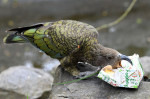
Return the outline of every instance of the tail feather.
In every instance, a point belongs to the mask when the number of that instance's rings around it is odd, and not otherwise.
[[[27,27],[18,27],[18,28],[14,28],[7,31],[16,31],[16,33],[10,34],[5,37],[4,37],[3,41],[4,43],[25,43],[29,41],[27,39],[25,39],[25,37],[23,37],[21,33],[23,33],[25,31],[29,30],[29,29],[39,28],[40,27],[43,26],[43,23],[36,24],[31,26],[27,26]],[[33,31],[30,31],[30,32],[33,32]],[[29,32],[29,31],[28,31]],[[30,33],[29,34],[30,34]]]
[[[21,33],[22,32],[26,30],[39,27],[43,26],[43,23],[38,23],[40,24],[36,24],[31,26],[22,27],[14,28],[7,31],[17,31]]]
[[[9,43],[7,44],[12,43],[24,43],[28,42],[24,40],[21,36],[14,34],[11,34],[7,35],[5,38],[4,36],[3,42],[5,43]]]

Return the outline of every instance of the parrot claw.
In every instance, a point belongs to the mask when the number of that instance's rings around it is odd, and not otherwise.
[[[93,71],[97,70],[97,67],[90,64],[86,62],[78,62],[77,64],[77,68],[78,68],[80,72]]]
[[[89,75],[88,72],[80,72],[80,74],[74,77],[77,79],[80,79],[85,77]]]
[[[80,72],[79,75],[75,76],[76,79],[81,79],[81,78],[85,78],[86,79],[93,76],[92,76],[89,75],[95,74],[94,73],[96,73],[102,69],[102,67],[99,67],[96,70],[93,71]],[[88,77],[89,76],[89,77]],[[86,77],[87,77],[87,78]]]

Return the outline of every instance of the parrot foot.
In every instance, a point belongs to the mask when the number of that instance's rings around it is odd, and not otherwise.
[[[80,79],[88,76],[94,73],[95,72],[88,71],[86,72],[80,72],[79,75],[75,76],[76,79]],[[85,79],[87,79],[86,77]]]
[[[98,67],[96,67],[88,63],[84,63],[84,62],[78,62],[78,69],[80,69],[80,71],[82,70],[83,71],[84,70],[84,72],[80,72],[79,75],[75,76],[76,79],[80,79],[80,78],[83,78],[92,75],[92,74],[96,73],[99,71],[103,68],[100,66]],[[86,80],[87,78],[85,78]],[[86,70],[86,71],[85,71]]]
[[[90,71],[94,71],[97,70],[98,67],[96,66],[94,66],[86,62],[78,62],[77,67],[80,72]]]

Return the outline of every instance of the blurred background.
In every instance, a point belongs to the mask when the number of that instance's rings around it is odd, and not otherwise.
[[[6,33],[5,31],[12,28],[26,26],[38,23],[50,21],[54,21],[64,19],[78,20],[79,21],[85,22],[96,27],[100,26],[104,24],[109,23],[115,20],[120,17],[130,4],[132,0],[0,0],[0,72],[6,69],[11,66],[24,65],[30,67],[35,66],[33,67],[41,68],[47,71],[51,70],[55,66],[59,65],[59,61],[52,59],[41,52],[29,44],[15,44],[9,45],[3,44],[3,39],[9,32]],[[140,57],[145,56],[150,56],[150,21],[149,23],[150,15],[150,0],[138,0],[132,10],[126,18],[120,23],[110,28],[99,31],[100,36],[99,37],[99,41],[102,45],[113,48],[119,51],[124,54],[129,55],[136,53],[140,55]]]

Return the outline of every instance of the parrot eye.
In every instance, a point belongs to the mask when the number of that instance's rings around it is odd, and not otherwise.
[[[113,58],[109,57],[107,58],[110,60]]]
[[[108,56],[107,59],[110,60],[114,58],[112,56]]]

